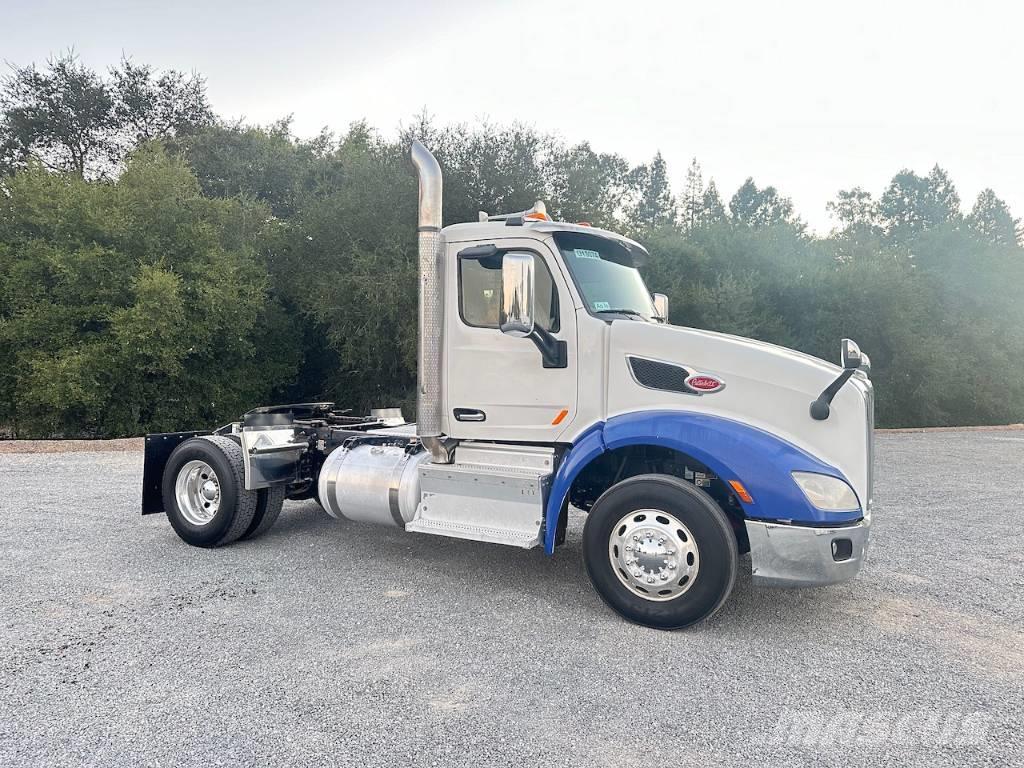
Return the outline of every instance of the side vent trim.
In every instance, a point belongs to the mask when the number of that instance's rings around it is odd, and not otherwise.
[[[641,386],[649,389],[695,395],[700,394],[687,386],[686,381],[692,372],[679,365],[659,361],[635,356],[627,356],[627,360],[633,379]]]

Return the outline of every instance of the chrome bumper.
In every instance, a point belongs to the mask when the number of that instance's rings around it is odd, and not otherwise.
[[[751,549],[753,583],[760,585],[794,587],[808,587],[829,585],[852,579],[860,569],[867,551],[870,522],[870,511],[859,523],[837,527],[807,527],[769,522],[749,520],[745,523]]]

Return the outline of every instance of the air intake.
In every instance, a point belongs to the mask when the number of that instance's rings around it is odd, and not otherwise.
[[[685,382],[690,373],[688,370],[678,365],[637,357],[629,356],[627,359],[634,379],[642,386],[650,389],[689,394],[696,394]]]

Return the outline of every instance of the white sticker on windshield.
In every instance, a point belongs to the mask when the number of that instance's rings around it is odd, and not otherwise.
[[[584,259],[593,259],[600,260],[600,253],[594,250],[577,248],[578,249],[574,249],[574,253],[577,258]]]
[[[607,302],[597,301],[599,302],[593,302],[593,306],[596,311],[601,311],[610,310],[610,304]]]

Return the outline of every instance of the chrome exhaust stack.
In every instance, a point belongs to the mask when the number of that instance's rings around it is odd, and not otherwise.
[[[443,404],[442,397],[442,344],[444,329],[444,239],[441,234],[442,218],[442,173],[437,160],[418,140],[414,140],[411,149],[411,158],[417,172],[419,183],[418,223],[419,323],[417,370],[417,435],[436,463],[450,463],[449,451],[442,437]]]

